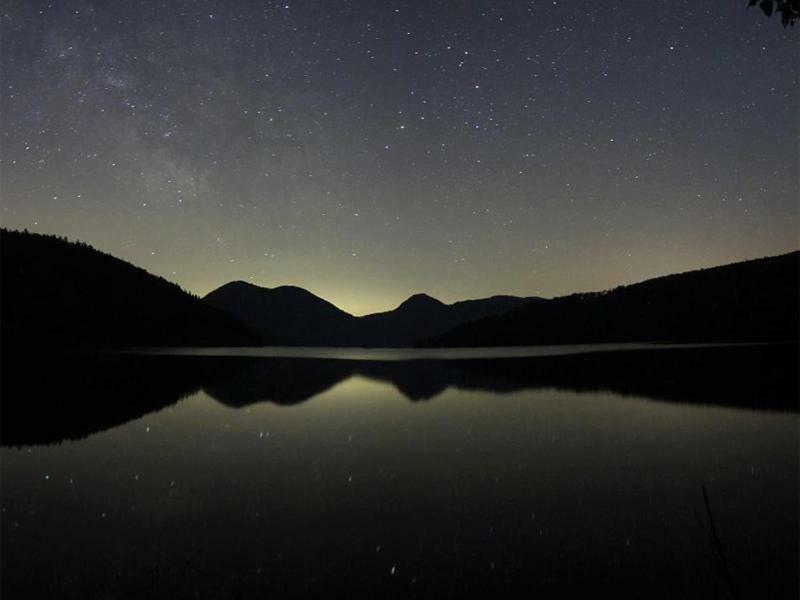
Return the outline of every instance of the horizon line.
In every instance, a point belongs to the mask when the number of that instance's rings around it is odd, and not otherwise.
[[[284,287],[289,287],[303,290],[328,303],[345,313],[355,317],[361,317],[393,311],[414,296],[423,295],[449,306],[463,302],[483,300],[495,297],[509,297],[536,300],[534,299],[551,300],[581,294],[592,294],[601,293],[662,278],[760,260],[785,256],[800,253],[800,246],[792,250],[726,262],[662,273],[640,279],[624,282],[602,289],[592,289],[574,290],[567,293],[551,295],[535,294],[530,295],[505,292],[497,292],[487,295],[462,298],[451,301],[445,301],[427,292],[419,291],[408,294],[399,301],[379,310],[361,311],[346,310],[320,293],[311,290],[311,286],[306,287],[292,283],[285,283],[269,286],[242,279],[232,279],[214,287],[205,293],[197,291],[196,287],[185,286],[170,278],[152,271],[132,261],[78,238],[70,239],[65,235],[50,233],[0,226],[0,232],[26,234],[61,239],[69,243],[87,246],[95,251],[125,262],[154,276],[159,277],[177,286],[186,292],[202,300],[209,294],[229,284],[239,282],[263,289],[272,290]]]
[[[541,295],[521,295],[510,293],[495,293],[485,296],[463,298],[448,302],[426,292],[413,292],[389,308],[357,314],[344,309],[324,296],[311,290],[307,287],[289,283],[283,283],[272,286],[262,285],[242,279],[234,279],[215,287],[204,294],[197,294],[200,298],[204,298],[215,291],[232,284],[241,283],[266,290],[274,290],[282,288],[292,288],[304,291],[332,305],[343,312],[355,317],[363,317],[393,311],[412,298],[419,296],[426,296],[446,306],[451,306],[458,303],[484,300],[499,297],[508,297],[535,300],[551,300],[584,294],[601,294],[621,288],[635,285],[668,277],[681,275],[750,262],[787,256],[800,253],[800,247],[795,250],[743,259],[734,261],[687,269],[687,270],[664,273],[647,278],[618,284],[612,287],[598,290],[578,290],[563,294],[549,296]]]

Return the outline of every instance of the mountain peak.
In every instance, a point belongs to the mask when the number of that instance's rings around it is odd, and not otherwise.
[[[437,308],[446,306],[443,302],[424,293],[419,293],[411,296],[399,305],[398,309],[405,308],[425,309],[432,308]]]
[[[225,292],[242,290],[261,289],[266,289],[251,283],[241,280],[235,280],[224,284],[206,294],[206,297],[217,295],[221,292]]]
[[[317,296],[308,290],[304,288],[298,286],[290,285],[281,285],[270,289],[273,291],[282,294],[315,298],[323,300]]]

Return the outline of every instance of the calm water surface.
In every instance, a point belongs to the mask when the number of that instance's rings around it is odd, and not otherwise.
[[[698,381],[695,370],[689,378],[649,388],[645,382],[623,382],[608,362],[609,383],[590,371],[586,361],[533,366],[529,357],[510,364],[425,361],[407,365],[330,365],[333,361],[292,358],[228,363],[218,378],[178,392],[165,406],[77,440],[2,448],[2,572],[4,597],[311,597],[338,596],[441,597],[473,593],[547,597],[614,592],[620,597],[797,598],[798,569],[798,417],[794,410],[731,407],[713,396],[714,382]],[[646,369],[639,353],[618,358],[622,373]],[[130,397],[102,390],[103,406],[132,402]],[[53,400],[61,406],[82,402],[72,387]],[[702,403],[692,401],[691,385],[709,397]],[[159,374],[143,394],[158,394]]]
[[[671,344],[649,343],[610,343],[602,344],[461,348],[359,348],[266,346],[262,347],[220,347],[160,348],[142,349],[137,352],[151,354],[209,356],[221,357],[226,356],[276,358],[310,358],[373,361],[402,361],[428,359],[435,360],[484,359],[559,356],[578,354],[620,351],[719,347],[721,344]]]

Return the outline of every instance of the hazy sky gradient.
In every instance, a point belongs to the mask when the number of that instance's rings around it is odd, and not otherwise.
[[[49,3],[6,1],[0,27],[2,69],[0,179],[3,226],[76,237],[201,294],[236,278],[268,286],[299,284],[355,314],[391,308],[420,290],[446,301],[504,293],[547,296],[611,287],[657,275],[793,250],[798,248],[798,34],[739,1],[688,2],[471,1],[140,2],[70,1]]]

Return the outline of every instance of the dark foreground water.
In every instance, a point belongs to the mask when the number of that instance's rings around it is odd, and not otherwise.
[[[2,584],[3,598],[365,597],[520,596],[531,597],[608,596],[639,598],[798,598],[798,439],[796,346],[623,351],[556,356],[446,360],[371,360],[368,352],[357,359],[112,356],[4,357],[2,480]]]

